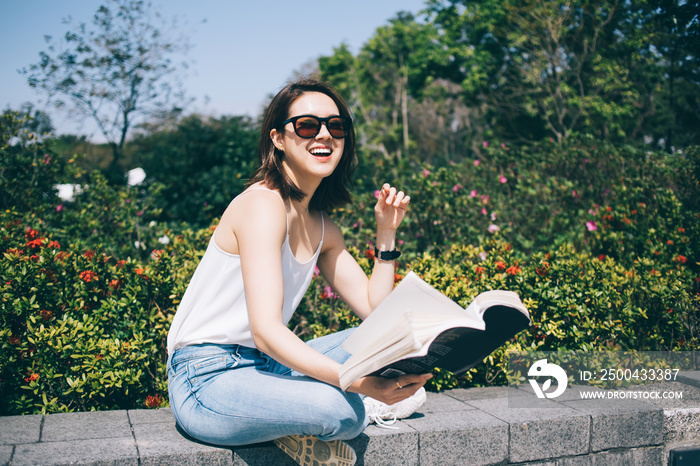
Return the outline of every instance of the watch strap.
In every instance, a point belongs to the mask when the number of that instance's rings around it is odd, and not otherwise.
[[[394,260],[400,257],[401,253],[395,249],[390,251],[379,251],[375,245],[374,252],[375,250],[375,257],[381,260],[388,261]]]

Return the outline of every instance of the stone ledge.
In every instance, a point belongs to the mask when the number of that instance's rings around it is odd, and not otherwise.
[[[358,465],[437,465],[500,464],[552,466],[666,464],[670,449],[700,444],[700,387],[675,382],[644,387],[646,391],[682,391],[685,398],[637,401],[581,400],[574,390],[559,401],[537,399],[529,391],[503,387],[460,389],[428,394],[428,401],[419,412],[387,429],[371,426],[359,437],[349,442],[358,453]],[[0,464],[22,465],[103,464],[163,465],[168,464],[229,464],[254,466],[293,465],[293,461],[270,443],[229,449],[206,445],[187,439],[177,430],[169,408],[155,410],[135,410],[4,417],[0,419]],[[513,401],[524,404],[522,408],[512,408]]]

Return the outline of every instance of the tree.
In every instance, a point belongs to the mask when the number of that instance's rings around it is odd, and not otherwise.
[[[127,151],[134,161],[148,173],[153,175],[151,179],[162,186],[157,201],[162,209],[161,220],[178,222],[185,221],[203,227],[208,226],[214,217],[220,216],[232,199],[242,191],[257,163],[256,154],[259,131],[258,125],[248,117],[223,117],[217,118],[203,117],[195,114],[184,117],[174,127],[154,130],[148,127],[143,134],[136,134],[127,147]]]
[[[346,97],[354,112],[363,147],[368,151],[388,159],[401,160],[411,153],[416,144],[414,131],[411,124],[417,102],[434,72],[442,67],[447,58],[438,45],[436,32],[431,26],[417,22],[411,13],[399,12],[387,25],[379,27],[374,34],[363,46],[357,56],[353,56],[345,44],[335,49],[333,55],[319,58],[320,77],[330,82]]]
[[[175,63],[174,58],[188,48],[187,42],[164,34],[177,29],[167,25],[150,3],[142,0],[108,0],[97,11],[89,24],[82,22],[67,32],[59,44],[47,35],[48,50],[40,52],[40,61],[20,71],[27,76],[29,85],[48,96],[48,102],[63,110],[75,112],[94,121],[112,149],[110,171],[113,175],[119,171],[125,143],[130,130],[139,120],[168,110],[170,103],[176,98],[183,104],[181,88],[177,78],[187,63]]]

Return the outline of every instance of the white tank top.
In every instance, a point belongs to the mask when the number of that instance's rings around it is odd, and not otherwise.
[[[240,256],[223,251],[216,243],[213,234],[203,257],[191,279],[171,325],[167,339],[168,353],[171,354],[180,347],[204,343],[223,344],[236,344],[256,348],[251,332],[243,282]],[[282,266],[284,286],[284,296],[282,313],[284,325],[288,323],[310,284],[322,246],[325,232],[325,223],[322,216],[322,237],[314,256],[304,263],[298,261],[292,252],[289,242],[289,222],[287,218],[287,235],[282,247]],[[253,188],[241,194],[241,196],[251,191],[265,188]]]

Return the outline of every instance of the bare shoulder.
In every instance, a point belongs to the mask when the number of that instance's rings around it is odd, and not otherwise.
[[[284,203],[276,192],[266,189],[248,189],[229,204],[221,219],[216,234],[216,242],[224,250],[231,253],[238,254],[240,250],[240,243],[244,238],[284,242],[287,228],[286,211]]]
[[[324,213],[324,226],[325,230],[323,247],[321,253],[326,253],[332,250],[339,250],[345,249],[345,239],[341,230],[335,222],[328,215]]]

